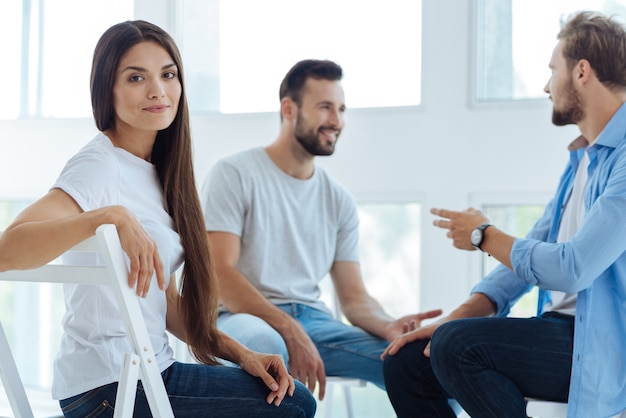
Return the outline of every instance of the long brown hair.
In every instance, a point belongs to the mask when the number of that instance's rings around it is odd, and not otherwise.
[[[115,127],[115,110],[113,104],[113,88],[118,65],[125,53],[136,44],[147,41],[157,42],[167,51],[178,68],[178,75],[182,90],[176,117],[170,126],[158,132],[151,155],[151,161],[155,166],[164,192],[166,208],[173,220],[174,226],[180,236],[185,255],[180,287],[181,299],[180,308],[184,321],[186,341],[197,360],[206,364],[218,364],[214,355],[218,352],[219,338],[216,326],[218,295],[217,283],[210,252],[193,170],[191,137],[188,108],[185,91],[182,61],[179,51],[174,41],[164,30],[153,24],[139,20],[120,23],[109,28],[101,37],[95,49],[91,75],[91,98],[94,118],[98,129],[104,131]]]

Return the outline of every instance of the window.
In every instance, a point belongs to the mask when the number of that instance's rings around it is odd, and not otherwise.
[[[0,43],[0,54],[8,64],[5,69],[5,80],[12,80],[3,84],[3,99],[0,105],[0,119],[43,117],[63,118],[72,117],[90,117],[92,113],[89,92],[89,78],[93,51],[100,36],[112,24],[133,18],[133,0],[95,0],[87,2],[79,0],[65,0],[49,1],[23,0],[3,3],[0,19],[0,37],[18,41]]]
[[[359,234],[361,272],[366,286],[370,294],[377,299],[391,316],[398,317],[419,311],[421,232],[421,204],[414,202],[404,202],[398,203],[376,202],[374,203],[358,203],[358,210],[360,223]],[[328,278],[322,282],[323,299],[329,307],[333,305],[331,287],[333,282]]]
[[[366,286],[370,294],[379,301],[387,313],[394,317],[398,317],[419,311],[421,232],[421,203],[410,202],[363,202],[358,204],[359,220],[361,269]],[[354,400],[355,416],[373,416],[378,417],[395,416],[385,392],[369,383],[366,387],[353,390],[351,394]],[[330,307],[333,303],[330,277],[322,281],[322,298]],[[342,410],[343,395],[336,393],[342,388],[338,385],[333,385],[327,390],[334,390],[337,395],[332,397],[334,404],[333,410]],[[324,410],[321,405],[317,410]]]
[[[14,348],[13,352],[25,385],[40,387],[50,387],[52,376],[52,363],[58,349],[61,333],[61,320],[65,310],[61,286],[52,284],[26,283],[14,283],[2,282],[0,286],[0,319],[10,344]],[[1,200],[0,205],[0,231],[4,230],[12,221],[30,202],[25,200]]]
[[[540,218],[544,211],[544,205],[534,204],[485,204],[482,208],[486,216],[503,231],[516,237],[524,237],[532,227],[536,221]],[[537,309],[537,304],[538,290],[535,286],[532,291],[524,295],[512,308],[509,316],[514,317],[528,317],[536,315]],[[500,262],[484,254],[482,256],[482,277],[493,270]]]
[[[547,98],[543,90],[550,75],[548,64],[553,50],[557,42],[556,37],[560,28],[560,19],[573,12],[585,9],[590,10],[598,10],[610,15],[626,16],[626,0],[476,0],[476,40],[475,91],[474,100],[479,103],[486,102]]]
[[[345,70],[344,86],[349,107],[413,106],[420,104],[421,62],[421,0],[390,0],[384,3],[343,0],[294,1],[290,0],[187,0],[183,1],[165,0],[170,6],[171,33],[177,41],[184,57],[187,81],[187,92],[191,111],[195,113],[219,112],[232,113],[278,111],[278,86],[283,76],[296,61],[307,58],[333,59]],[[89,76],[94,47],[101,34],[113,24],[133,18],[133,0],[59,0],[52,2],[40,0],[8,1],[0,15],[0,36],[18,41],[0,43],[0,53],[11,65],[5,71],[12,83],[6,83],[0,110],[0,119],[90,117]],[[84,20],[73,16],[90,16]]]
[[[188,97],[192,111],[233,113],[278,111],[278,90],[280,82],[291,66],[301,59],[314,58],[334,60],[343,67],[345,74],[343,82],[348,108],[419,105],[420,101],[421,61],[421,0],[390,0],[383,3],[367,1],[335,0],[298,1],[288,0],[210,0],[189,0],[180,4],[181,21],[180,36],[188,83]]]

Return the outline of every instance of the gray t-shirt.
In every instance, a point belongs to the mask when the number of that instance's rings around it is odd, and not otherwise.
[[[202,188],[202,198],[207,231],[217,231],[233,233],[241,238],[241,248],[238,269],[260,292],[274,304],[295,302],[322,309],[326,309],[319,299],[320,294],[319,283],[327,274],[335,261],[347,261],[358,262],[358,218],[355,201],[349,193],[317,166],[312,177],[304,181],[288,175],[275,165],[263,148],[257,147],[228,157],[218,162],[209,173]]]

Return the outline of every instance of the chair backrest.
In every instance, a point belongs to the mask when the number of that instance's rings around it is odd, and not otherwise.
[[[135,292],[128,285],[128,269],[115,225],[102,225],[97,229],[96,234],[69,250],[57,260],[36,269],[0,272],[0,281],[21,282],[72,283],[90,285],[111,285],[119,305],[121,314],[125,323],[134,353],[127,353],[120,375],[116,401],[115,417],[132,416],[138,376],[140,371],[141,379],[153,416],[164,417],[174,417],[172,411]],[[0,375],[13,411],[16,417],[33,417],[32,412],[6,337],[0,323]]]

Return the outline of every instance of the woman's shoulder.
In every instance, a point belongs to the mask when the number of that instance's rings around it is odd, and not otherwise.
[[[88,166],[90,170],[109,169],[116,165],[116,160],[113,146],[109,139],[102,133],[98,133],[95,137],[82,147],[67,163],[65,168],[66,170],[72,168],[74,169]]]

